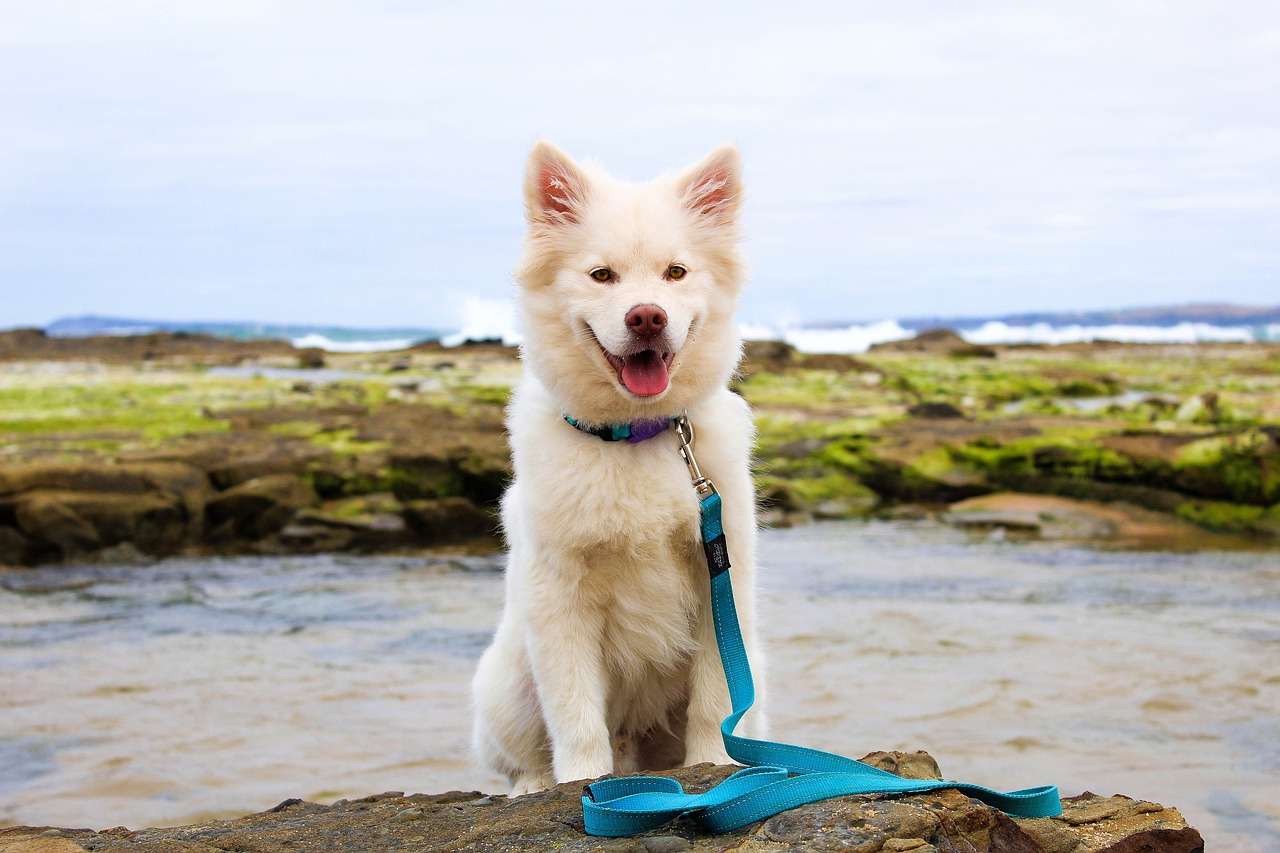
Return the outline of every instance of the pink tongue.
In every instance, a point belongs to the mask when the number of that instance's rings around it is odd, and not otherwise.
[[[652,350],[646,350],[625,357],[621,373],[622,380],[627,389],[638,396],[655,396],[666,390],[669,381],[666,363],[659,352]]]

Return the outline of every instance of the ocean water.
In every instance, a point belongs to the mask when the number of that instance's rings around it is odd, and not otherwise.
[[[1280,561],[1275,552],[1127,553],[1045,543],[987,541],[930,523],[832,522],[762,533],[762,630],[768,646],[767,701],[774,738],[856,756],[878,749],[929,750],[947,776],[1002,789],[1057,783],[1065,794],[1118,792],[1179,807],[1214,849],[1261,853],[1280,849]],[[468,757],[470,673],[496,621],[502,597],[500,556],[315,557],[179,559],[149,565],[49,567],[0,575],[0,822],[90,827],[166,825],[264,810],[291,796],[321,802],[385,791],[504,790],[504,781],[474,766]]]
[[[1090,325],[1011,324],[1000,321],[989,321],[956,330],[964,339],[975,344],[1063,344],[1104,340],[1133,343],[1244,343],[1280,341],[1280,323],[1261,326],[1221,326],[1202,323],[1182,323],[1166,326],[1126,324]],[[836,327],[783,326],[777,327],[758,324],[744,324],[740,330],[746,340],[783,340],[802,352],[856,354],[865,352],[875,344],[912,338],[917,332],[894,319]],[[319,333],[311,333],[291,340],[298,347],[318,347],[335,352],[363,352],[401,349],[415,343],[415,339],[372,331],[365,336],[338,341]],[[500,316],[482,324],[471,324],[440,339],[448,347],[470,339],[499,339],[510,345],[517,345],[521,339],[513,319],[508,323]]]
[[[845,325],[792,323],[782,324],[745,321],[740,325],[744,340],[784,340],[805,353],[863,353],[875,344],[910,338],[925,325],[944,323],[955,328],[962,337],[975,344],[1061,344],[1102,340],[1137,343],[1280,342],[1280,323],[1218,324],[1204,322],[1128,323],[1024,322],[1014,318],[926,321],[891,318]],[[457,328],[450,330],[405,327],[373,328],[247,323],[158,322],[91,317],[63,319],[48,326],[49,335],[121,334],[142,334],[163,330],[207,333],[239,339],[285,338],[298,347],[318,347],[331,352],[371,352],[400,350],[426,340],[439,340],[448,347],[470,340],[496,339],[513,346],[521,342],[514,300],[468,297],[458,306],[461,319]]]

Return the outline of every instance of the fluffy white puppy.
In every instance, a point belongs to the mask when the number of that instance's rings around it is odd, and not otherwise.
[[[740,162],[736,148],[723,146],[686,172],[642,185],[625,184],[543,141],[530,153],[524,185],[528,231],[519,271],[524,371],[509,408],[508,421],[516,479],[503,499],[503,521],[510,550],[502,619],[474,677],[474,746],[482,761],[508,777],[517,795],[560,782],[703,762],[728,763],[718,725],[731,710],[710,612],[708,571],[701,548],[698,505],[670,418],[685,413],[696,428],[696,457],[721,494],[737,609],[759,693],[763,667],[754,632],[755,516],[749,465],[753,428],[746,402],[726,388],[742,353],[734,311],[745,270],[739,250]],[[627,424],[642,441],[606,441],[587,431]],[[743,723],[744,735],[763,736],[763,715],[753,710]]]

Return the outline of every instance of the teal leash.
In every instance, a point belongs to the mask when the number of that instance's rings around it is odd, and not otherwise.
[[[732,713],[720,724],[726,750],[732,760],[747,766],[702,795],[686,794],[678,781],[664,777],[642,776],[608,779],[588,785],[583,799],[584,827],[590,835],[617,837],[643,833],[684,815],[692,819],[708,832],[726,833],[804,804],[839,796],[861,794],[906,794],[952,788],[1018,818],[1052,817],[1063,811],[1056,786],[1041,786],[1004,793],[976,785],[946,781],[907,779],[842,756],[808,748],[741,737],[732,732],[755,701],[754,686],[734,604],[719,493],[699,469],[692,452],[693,432],[683,415],[674,421],[684,457],[700,501],[701,531],[710,574],[712,611],[718,645],[729,689]]]

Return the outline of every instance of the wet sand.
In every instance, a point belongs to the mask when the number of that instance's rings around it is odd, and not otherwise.
[[[1001,788],[1057,783],[1065,794],[1123,793],[1179,807],[1214,848],[1260,852],[1280,848],[1280,686],[1280,559],[1273,553],[1124,553],[1038,543],[989,542],[929,523],[823,523],[763,535],[764,616],[771,655],[768,688],[773,737],[857,756],[874,749],[928,749],[949,777]],[[502,585],[497,558],[320,557],[172,560],[149,566],[50,568],[0,575],[0,822],[88,827],[167,825],[261,810],[291,796],[323,801],[384,791],[503,790],[503,782],[472,767],[468,754],[468,678],[499,612]]]

